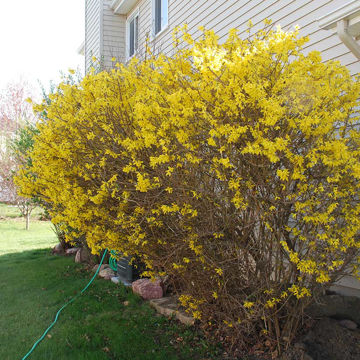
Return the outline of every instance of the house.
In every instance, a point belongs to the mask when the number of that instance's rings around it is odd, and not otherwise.
[[[133,56],[142,57],[144,53],[144,46],[146,42],[157,52],[163,52],[171,56],[172,48],[172,29],[187,22],[189,32],[195,38],[201,35],[199,26],[214,30],[220,37],[220,41],[226,39],[229,29],[236,28],[245,36],[249,19],[254,25],[253,31],[262,28],[264,19],[271,19],[274,24],[280,24],[284,30],[291,29],[296,25],[300,26],[301,35],[309,35],[310,40],[305,47],[305,53],[314,50],[321,51],[323,60],[338,60],[349,69],[353,76],[360,71],[360,0],[251,0],[247,1],[237,0],[86,0],[85,21],[85,42],[78,51],[85,55],[85,68],[88,69],[94,65],[93,57],[97,58],[97,65],[102,69],[110,69],[118,62],[126,62]],[[360,296],[360,282],[352,277],[348,277],[341,280],[333,289],[343,294]]]
[[[225,39],[230,28],[238,28],[244,35],[250,18],[254,25],[254,31],[262,27],[264,19],[271,19],[274,24],[279,24],[285,29],[290,29],[296,25],[300,25],[302,35],[309,35],[310,39],[304,51],[320,50],[324,60],[336,59],[349,68],[352,74],[358,73],[360,57],[360,43],[356,39],[360,34],[360,0],[298,0],[294,1],[284,0],[252,0],[248,1],[236,0],[86,0],[85,21],[85,41],[79,52],[83,52],[85,56],[85,68],[89,69],[93,64],[93,57],[97,58],[100,63],[100,68],[105,69],[113,67],[114,63],[111,59],[116,58],[116,62],[125,62],[133,55],[142,56],[144,52],[144,45],[147,39],[152,49],[170,54],[172,50],[172,38],[171,33],[175,26],[187,23],[189,31],[195,38],[200,35],[199,26],[214,30],[220,37],[220,41]]]

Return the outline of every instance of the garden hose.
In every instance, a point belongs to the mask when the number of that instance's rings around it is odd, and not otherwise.
[[[60,308],[56,314],[54,321],[51,324],[45,331],[41,337],[36,341],[30,350],[22,359],[23,360],[27,359],[30,355],[44,338],[57,321],[60,314],[63,309],[73,302],[80,296],[84,293],[94,280],[99,272],[104,259],[107,252],[106,248],[103,255],[99,265],[94,275],[89,282],[76,296],[72,298]]]
[[[113,251],[110,251],[109,265],[112,270],[116,272],[117,270],[117,262],[116,257],[117,253],[116,252],[112,250]]]

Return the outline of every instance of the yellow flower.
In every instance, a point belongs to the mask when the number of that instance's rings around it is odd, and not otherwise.
[[[216,268],[215,271],[218,275],[222,276],[223,274],[223,270],[220,268]]]
[[[245,308],[249,309],[253,307],[254,306],[254,302],[245,301],[243,305]]]

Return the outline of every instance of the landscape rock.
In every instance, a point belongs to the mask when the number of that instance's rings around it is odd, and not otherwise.
[[[164,298],[154,299],[150,300],[150,305],[160,314],[168,317],[176,314],[177,309],[178,309],[176,297],[162,297]]]
[[[119,277],[115,276],[111,278],[111,281],[116,284],[119,284],[120,280]]]
[[[84,248],[80,248],[76,253],[75,258],[75,262],[78,263],[88,262],[90,260],[91,256],[90,251],[88,249]]]
[[[348,319],[353,321],[358,324],[360,324],[360,298],[355,297],[351,296],[345,296],[335,294],[331,295],[325,295],[321,297],[317,303],[311,305],[307,310],[307,314],[314,318],[329,317],[339,319]]]
[[[64,254],[64,249],[62,245],[60,244],[62,243],[57,243],[59,244],[56,244],[54,248],[53,247],[52,252],[53,254],[62,255]]]
[[[66,249],[65,254],[68,255],[73,255],[77,253],[79,249],[80,248],[68,248],[70,249]]]
[[[340,320],[339,323],[339,324],[345,328],[349,329],[350,330],[355,330],[357,329],[357,325],[354,321],[345,319],[344,320]]]
[[[191,316],[183,311],[177,311],[176,314],[176,318],[182,323],[186,325],[190,326],[194,325],[195,321],[195,319]]]
[[[153,281],[149,279],[143,278],[145,279],[139,279],[132,283],[132,286],[133,292],[139,294],[143,299],[148,300],[161,298],[163,295],[163,290],[162,285],[160,280],[157,280]]]
[[[105,279],[105,280],[109,280],[116,275],[114,271],[110,268],[106,268],[99,271],[99,276]]]
[[[109,264],[102,264],[100,268],[100,271],[107,268],[110,268]],[[92,269],[93,272],[96,272],[99,266],[99,264],[96,264]]]
[[[195,319],[190,315],[185,312],[185,310],[180,307],[178,303],[177,297],[173,296],[171,297],[167,297],[156,299],[150,300],[150,305],[155,308],[156,311],[160,314],[168,317],[170,316],[174,316],[181,322],[186,325],[194,325]]]

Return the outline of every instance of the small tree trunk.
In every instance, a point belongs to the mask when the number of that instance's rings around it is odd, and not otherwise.
[[[28,211],[26,214],[26,230],[29,230],[30,218],[30,214]]]

